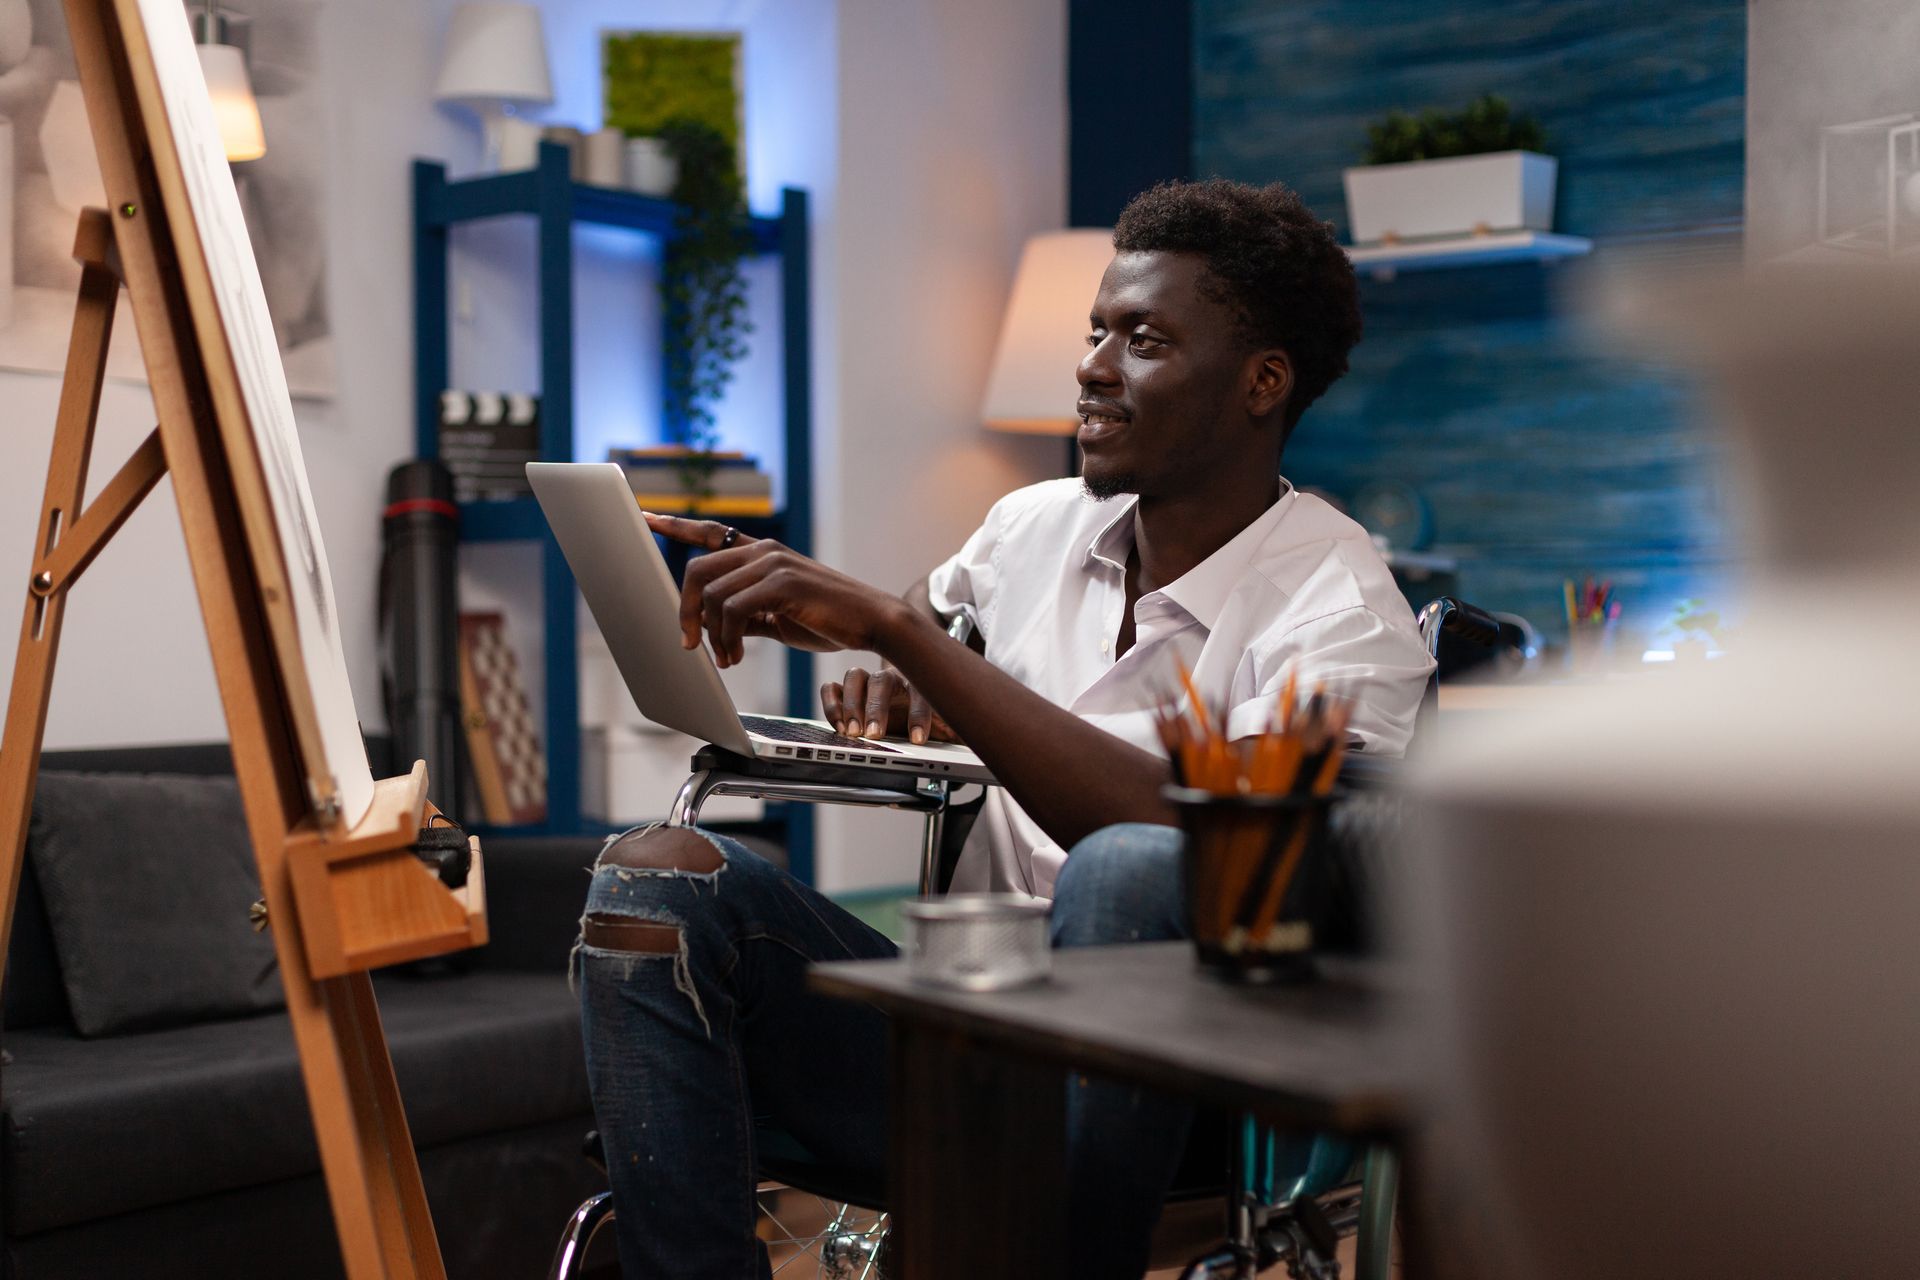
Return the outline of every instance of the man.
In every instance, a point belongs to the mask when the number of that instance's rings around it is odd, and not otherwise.
[[[655,531],[709,550],[688,569],[681,613],[687,647],[708,641],[722,666],[740,660],[748,635],[817,650],[876,650],[886,665],[823,689],[826,717],[855,734],[954,732],[983,758],[999,781],[956,871],[956,887],[1009,889],[1052,898],[1058,945],[1180,937],[1179,837],[1159,790],[1169,776],[1150,718],[1181,659],[1237,737],[1263,729],[1288,669],[1354,703],[1350,732],[1364,751],[1403,751],[1430,666],[1408,609],[1363,530],[1279,477],[1282,446],[1308,405],[1341,375],[1361,329],[1352,271],[1330,231],[1290,191],[1213,181],[1157,187],[1128,206],[1090,316],[1089,350],[1078,369],[1083,477],[1024,488],[998,502],[963,549],[902,599],[768,542],[745,542],[721,525],[650,515]],[[878,1171],[886,1154],[884,1020],[871,1010],[807,997],[801,978],[809,961],[893,955],[888,940],[732,842],[697,831],[657,828],[612,840],[600,859],[583,922],[579,964],[590,1079],[610,1166],[623,1267],[629,1276],[742,1276],[763,1265],[753,1235],[753,1117],[768,1117],[828,1162]],[[1136,1277],[1187,1126],[1186,1109],[1098,1086],[1070,1098],[1075,1274]],[[964,611],[979,625],[985,656],[949,638],[943,618]]]

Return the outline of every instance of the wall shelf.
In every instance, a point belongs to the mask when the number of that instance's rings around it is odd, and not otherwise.
[[[1460,236],[1345,249],[1355,269],[1376,279],[1390,279],[1398,272],[1466,267],[1521,262],[1549,263],[1589,253],[1593,246],[1589,238],[1534,231],[1519,231]]]
[[[460,504],[461,540],[467,542],[536,541],[546,538],[548,526],[536,500],[529,498],[471,501]],[[787,535],[792,522],[785,512],[766,516],[714,516],[753,538],[776,538],[791,545]],[[665,514],[686,514],[666,510]]]
[[[542,143],[536,169],[449,181],[442,163],[417,159],[414,165],[415,418],[417,456],[437,457],[439,397],[449,380],[448,258],[450,229],[458,223],[510,215],[531,215],[537,226],[541,418],[540,455],[548,461],[573,461],[573,227],[583,223],[623,229],[665,240],[674,236],[678,207],[670,201],[572,181],[566,148]],[[526,541],[540,543],[545,664],[545,742],[548,755],[548,819],[536,829],[543,834],[582,834],[606,829],[581,813],[577,595],[571,573],[533,498],[462,504],[461,539],[468,542]],[[803,554],[812,551],[808,198],[804,190],[786,188],[778,215],[749,218],[752,253],[776,256],[780,264],[785,510],[772,516],[727,520],[755,537],[775,537]],[[813,819],[809,805],[769,807],[784,827],[790,870],[804,882],[813,879]],[[811,655],[787,653],[785,713],[805,717],[814,709]],[[685,561],[669,547],[670,563]]]

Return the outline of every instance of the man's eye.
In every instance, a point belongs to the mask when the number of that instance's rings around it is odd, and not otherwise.
[[[1086,342],[1089,347],[1097,347],[1101,340],[1102,335],[1096,331],[1087,335]]]
[[[1130,343],[1131,348],[1137,351],[1149,351],[1156,350],[1165,345],[1164,341],[1148,334],[1135,334],[1131,336]]]

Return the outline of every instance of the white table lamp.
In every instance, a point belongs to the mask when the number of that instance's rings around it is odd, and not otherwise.
[[[231,40],[229,18],[210,0],[194,15],[196,47],[222,139],[226,159],[232,163],[262,158],[266,150],[262,122],[247,70],[245,50]]]
[[[264,155],[266,149],[261,118],[240,49],[227,44],[200,44],[197,49],[218,124],[227,160],[231,162],[255,160]]]
[[[1025,245],[1005,314],[982,413],[986,427],[1004,431],[1070,436],[1078,429],[1076,368],[1086,351],[1089,313],[1104,272],[1114,255],[1111,229],[1074,229],[1033,236]]]
[[[454,9],[435,93],[436,101],[466,105],[481,115],[485,132],[488,169],[498,169],[504,120],[518,107],[552,104],[553,92],[540,11],[536,5],[502,0],[469,0]]]

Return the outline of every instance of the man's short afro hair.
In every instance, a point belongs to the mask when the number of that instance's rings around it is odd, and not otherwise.
[[[1165,182],[1135,197],[1119,215],[1113,243],[1117,252],[1158,251],[1200,255],[1214,284],[1208,296],[1236,310],[1250,346],[1283,348],[1291,358],[1296,384],[1289,399],[1286,426],[1291,429],[1305,409],[1348,369],[1347,354],[1360,339],[1362,328],[1355,274],[1329,223],[1317,219],[1294,191],[1277,182],[1261,188],[1214,177],[1201,182]]]

